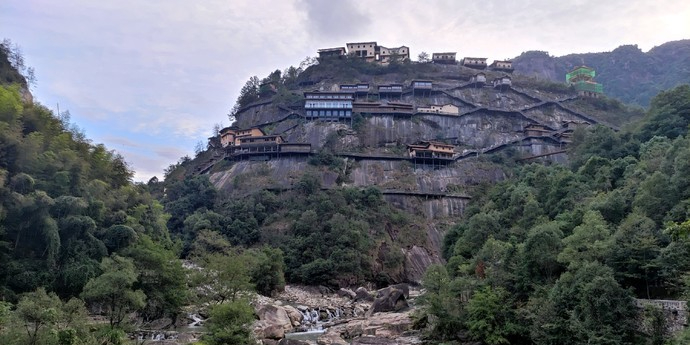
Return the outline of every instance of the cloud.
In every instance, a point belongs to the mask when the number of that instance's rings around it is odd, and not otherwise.
[[[350,0],[327,1],[313,0],[300,0],[297,5],[304,8],[306,12],[306,19],[310,35],[317,38],[331,40],[335,41],[344,39],[349,41],[352,37],[369,32],[371,32],[372,17],[357,6],[363,3]]]

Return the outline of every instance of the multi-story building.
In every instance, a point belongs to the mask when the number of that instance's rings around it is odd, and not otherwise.
[[[578,66],[570,72],[566,74],[566,82],[570,85],[577,91],[579,96],[597,98],[603,93],[603,86],[593,80],[596,75],[595,69],[585,66]]]
[[[482,72],[479,72],[470,78],[470,83],[475,85],[476,86],[483,86],[486,82],[486,74]]]
[[[317,51],[319,55],[319,60],[326,58],[335,58],[342,57],[346,55],[346,49],[343,47],[335,47],[337,48],[332,48],[320,49]]]
[[[432,61],[433,63],[446,64],[455,64],[457,63],[456,58],[456,52],[445,52],[443,53],[432,53]]]
[[[444,105],[431,105],[427,107],[418,107],[416,112],[425,113],[445,114],[448,115],[459,115],[459,108],[452,104],[446,104]]]
[[[415,158],[419,158],[450,159],[454,159],[454,145],[452,145],[440,142],[430,141],[423,141],[417,144],[408,145],[408,152],[410,157]]]
[[[348,43],[346,44],[348,55],[356,57],[363,58],[367,61],[372,62],[378,60],[376,55],[377,51],[377,42],[356,42],[354,43]]]
[[[494,61],[489,67],[493,70],[509,72],[513,72],[512,61],[508,60],[494,60]]]
[[[501,76],[503,77],[495,78],[493,81],[493,87],[499,89],[504,90],[510,88],[512,84],[512,79],[508,76]]]
[[[378,93],[380,98],[384,98],[388,99],[393,98],[401,98],[403,90],[403,84],[385,84],[378,86]]]
[[[409,47],[405,46],[401,46],[396,48],[389,48],[381,46],[377,46],[376,53],[377,58],[376,60],[381,63],[384,64],[390,63],[392,61],[402,61],[410,59],[410,54]]]
[[[348,56],[363,58],[369,62],[378,62],[384,64],[389,63],[394,60],[399,61],[409,60],[410,56],[409,46],[402,46],[394,48],[388,48],[383,46],[379,46],[376,41],[370,42],[362,42],[348,43],[346,44]]]
[[[462,61],[462,65],[466,67],[478,69],[485,69],[487,66],[487,58],[481,58],[465,57]]]
[[[220,130],[219,135],[220,133],[220,143],[221,147],[225,147],[229,146],[234,145],[235,141],[235,138],[238,128],[234,126],[229,126],[231,127],[226,127]]]
[[[356,84],[341,84],[339,88],[341,92],[350,92],[354,93],[355,97],[358,98],[367,98],[370,91],[370,85],[367,83],[358,83]]]
[[[305,116],[309,119],[318,119],[328,121],[350,120],[352,116],[352,105],[354,98],[354,92],[324,92],[314,91],[314,92],[304,92],[305,103],[304,107],[305,111]]]

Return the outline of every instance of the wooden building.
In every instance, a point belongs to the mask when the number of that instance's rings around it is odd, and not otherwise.
[[[432,53],[432,61],[433,63],[444,64],[455,64],[457,63],[456,58],[456,52],[445,52],[443,53]]]
[[[471,77],[470,80],[470,84],[480,87],[486,84],[486,74],[482,72],[479,72]]]
[[[565,129],[554,134],[553,136],[563,143],[571,143],[572,141],[573,134],[574,130],[570,129]]]
[[[243,130],[238,129],[235,131],[234,138],[234,146],[239,146],[241,142],[240,138],[265,136],[266,134],[258,127],[251,127],[253,128],[245,129],[241,129]]]
[[[353,102],[353,111],[361,114],[378,115],[393,115],[410,116],[414,113],[414,109],[413,105],[409,103],[397,102]]]
[[[308,119],[317,119],[327,121],[332,121],[351,120],[354,96],[354,92],[324,92],[314,91],[304,93],[305,103],[305,117]]]
[[[497,78],[496,77],[493,81],[493,87],[501,90],[505,90],[510,88],[512,84],[512,80],[508,75]]]
[[[454,145],[452,145],[440,142],[430,141],[424,141],[414,144],[408,146],[408,153],[415,165],[415,169],[420,164],[425,166],[440,167],[445,166],[454,162],[455,158]]]
[[[477,69],[485,69],[487,66],[487,58],[483,58],[465,57],[462,61],[462,65],[466,67]]]
[[[489,66],[492,70],[508,72],[513,72],[512,61],[508,60],[494,60],[492,64]]]
[[[459,108],[452,104],[447,104],[443,105],[431,105],[427,107],[418,107],[416,112],[423,113],[433,113],[438,114],[455,115],[459,115]]]
[[[387,98],[385,99],[395,98],[400,99],[402,96],[403,88],[403,84],[388,84],[384,85],[378,85],[378,92],[379,98]]]
[[[418,89],[424,90],[428,90],[432,89],[434,83],[430,80],[412,80],[410,85],[413,90]]]
[[[235,141],[235,137],[237,133],[238,128],[234,126],[229,126],[231,127],[226,127],[220,130],[219,134],[220,136],[220,143],[221,147],[226,147],[232,145],[234,145]]]
[[[354,94],[356,98],[365,98],[369,96],[370,90],[370,85],[367,83],[359,83],[355,84],[340,84],[339,88],[341,92],[350,92]]]
[[[321,60],[325,58],[341,58],[345,56],[346,54],[346,49],[343,47],[335,47],[337,48],[333,48],[319,49],[318,52],[319,56],[319,60]]]
[[[555,131],[551,128],[545,125],[539,124],[530,124],[526,126],[523,129],[525,136],[532,137],[536,137],[549,136],[553,135]]]

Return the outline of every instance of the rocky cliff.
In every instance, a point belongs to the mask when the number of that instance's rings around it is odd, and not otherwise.
[[[338,60],[310,67],[301,78],[307,86],[289,90],[295,97],[308,90],[335,90],[339,83],[352,82],[386,83],[395,82],[406,86],[398,100],[420,106],[452,104],[459,108],[458,114],[414,113],[410,115],[356,114],[352,122],[335,123],[306,120],[303,108],[281,102],[281,98],[263,99],[240,109],[236,115],[236,125],[242,128],[258,126],[268,134],[280,134],[288,143],[311,143],[312,155],[262,157],[263,161],[229,159],[210,170],[210,179],[216,187],[233,195],[243,195],[262,188],[278,190],[292,189],[306,172],[317,176],[322,189],[345,187],[376,187],[390,204],[417,216],[424,221],[416,227],[418,242],[395,238],[395,231],[388,231],[392,243],[406,243],[401,248],[404,259],[403,271],[390,275],[401,281],[419,282],[427,266],[442,261],[440,250],[444,231],[461,215],[477,186],[502,180],[508,173],[500,163],[501,159],[544,159],[561,162],[567,159],[563,150],[569,141],[558,133],[573,133],[568,124],[609,125],[608,111],[597,100],[579,99],[564,85],[535,82],[533,78],[514,75],[511,87],[498,88],[470,83],[468,79],[479,71],[457,66],[440,66],[428,64],[409,64],[385,68],[377,67],[373,75],[362,72],[362,64]],[[455,146],[454,160],[435,165],[410,159],[406,145],[424,140],[441,141]],[[433,89],[425,93],[416,93],[408,87],[412,79],[428,79],[433,81]],[[313,158],[323,154],[339,162],[328,166]],[[536,135],[528,131],[529,126],[541,126],[547,131]],[[486,70],[488,81],[505,74]],[[618,108],[622,117],[638,115],[623,108]],[[380,100],[380,95],[372,91],[369,100]]]

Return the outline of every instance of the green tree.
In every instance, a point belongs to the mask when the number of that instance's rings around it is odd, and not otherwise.
[[[243,299],[236,300],[216,305],[211,308],[210,316],[205,325],[208,332],[203,338],[205,343],[212,345],[252,345],[256,342],[252,339],[250,323],[255,320],[253,310],[247,300]]]
[[[146,296],[146,305],[142,312],[145,319],[151,320],[163,317],[170,317],[174,323],[181,312],[182,305],[187,302],[189,293],[187,288],[186,273],[180,261],[175,253],[154,242],[147,236],[143,235],[136,244],[125,249],[122,254],[132,259],[135,265],[138,278],[133,287],[142,291]]]
[[[53,293],[47,294],[44,288],[38,288],[35,292],[27,293],[22,297],[17,305],[16,313],[27,333],[27,343],[31,345],[37,344],[39,338],[40,332],[46,328],[53,328],[60,318],[60,314],[61,302],[58,296]]]
[[[514,319],[513,312],[511,308],[510,296],[506,290],[500,287],[496,288],[486,286],[474,292],[466,307],[467,313],[467,319],[464,323],[468,329],[469,335],[472,339],[481,341],[486,344],[492,345],[503,344],[510,344],[509,338],[516,333],[518,327]]]
[[[198,261],[202,269],[196,272],[192,279],[192,283],[199,292],[198,295],[200,302],[204,303],[221,304],[227,301],[235,301],[241,298],[242,294],[254,290],[254,286],[251,282],[250,269],[251,259],[246,255],[241,254],[237,251],[231,251],[227,253],[208,253],[202,256]]]
[[[140,290],[133,290],[134,285],[137,280],[137,274],[134,264],[131,259],[126,258],[116,255],[102,259],[101,266],[102,274],[90,280],[83,289],[82,296],[86,301],[100,305],[106,310],[111,328],[120,326],[129,312],[138,310],[146,305],[146,295]]]
[[[284,290],[285,284],[285,280],[284,273],[285,265],[282,251],[278,248],[273,248],[265,246],[259,250],[250,251],[244,255],[251,257],[250,281],[254,286],[257,292],[266,296],[270,296],[275,292],[280,292]]]
[[[571,235],[563,239],[564,248],[558,256],[558,261],[573,267],[578,266],[586,262],[598,260],[603,262],[608,252],[611,231],[608,225],[599,212],[595,211],[587,211],[583,218],[582,224],[576,227]]]

